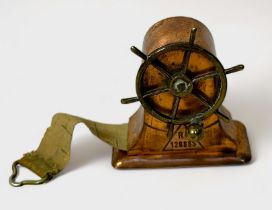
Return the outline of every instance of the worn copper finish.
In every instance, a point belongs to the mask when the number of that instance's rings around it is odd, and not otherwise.
[[[204,165],[233,164],[240,164],[248,162],[251,156],[246,130],[242,123],[232,120],[229,112],[221,105],[225,96],[226,88],[226,74],[242,70],[244,66],[240,65],[225,70],[215,56],[215,49],[212,36],[206,26],[194,19],[185,17],[173,17],[158,22],[149,29],[145,37],[142,52],[132,46],[132,51],[144,60],[137,76],[136,83],[137,97],[123,99],[121,103],[130,103],[140,100],[143,106],[129,119],[128,140],[128,152],[114,149],[112,163],[115,168],[187,166]],[[181,84],[182,91],[174,89]]]

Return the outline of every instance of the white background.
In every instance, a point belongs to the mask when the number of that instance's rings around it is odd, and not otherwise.
[[[272,181],[271,123],[272,91],[272,4],[271,0],[220,1],[216,0],[195,1],[169,0],[162,1],[88,0],[63,1],[59,0],[44,1],[36,0],[0,0],[0,162],[0,209],[132,209],[187,209],[271,209]],[[72,158],[70,163],[61,174],[49,183],[41,186],[28,186],[20,188],[12,188],[8,183],[12,162],[37,147],[45,130],[50,123],[52,115],[57,112],[66,112],[103,122],[114,123],[125,122],[140,104],[120,105],[120,98],[135,96],[135,77],[141,60],[129,51],[131,45],[141,47],[144,34],[151,25],[164,18],[177,15],[194,17],[206,24],[213,34],[218,57],[226,68],[242,63],[246,66],[244,71],[228,76],[228,92],[224,103],[235,119],[242,121],[247,127],[253,155],[252,163],[246,166],[241,166],[140,170],[114,170],[111,165],[111,148],[96,138],[82,125],[77,126],[74,135],[72,149]],[[31,173],[24,172],[20,178],[33,177]]]

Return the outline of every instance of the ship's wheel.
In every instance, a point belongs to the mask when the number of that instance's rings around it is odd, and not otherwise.
[[[228,117],[219,111],[219,109],[225,97],[227,88],[227,83],[226,74],[235,72],[243,69],[244,65],[238,65],[229,69],[225,69],[217,58],[212,54],[194,43],[197,29],[192,27],[191,31],[189,41],[185,43],[176,43],[167,45],[157,49],[148,55],[145,54],[135,47],[131,47],[132,52],[141,57],[144,61],[140,67],[136,79],[136,89],[137,97],[127,98],[120,100],[124,104],[140,101],[145,110],[153,116],[158,119],[169,124],[168,137],[172,138],[174,124],[180,124],[189,125],[192,130],[188,132],[200,132],[201,128],[200,125],[203,119],[208,117],[214,113],[224,120],[229,121]],[[189,66],[190,60],[198,57],[206,60],[209,65],[209,69],[200,69],[201,67]],[[212,81],[214,91],[212,95],[205,94],[206,87],[203,85],[207,80]],[[181,57],[180,62],[165,61],[165,57],[169,56],[171,53]],[[182,111],[182,101],[187,104],[187,109]],[[168,104],[171,99],[171,107],[163,107],[164,104]],[[192,104],[198,104],[194,111]],[[155,79],[152,80],[152,71],[155,75]],[[167,100],[165,103],[163,100]]]

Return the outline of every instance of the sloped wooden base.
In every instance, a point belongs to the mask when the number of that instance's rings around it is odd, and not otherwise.
[[[113,167],[120,169],[131,168],[149,168],[172,167],[179,167],[202,166],[227,165],[232,164],[245,164],[251,160],[251,155],[250,148],[247,135],[246,130],[243,124],[238,121],[234,121],[236,128],[240,131],[236,141],[237,145],[237,152],[221,151],[214,151],[205,150],[197,151],[193,150],[185,153],[181,151],[179,152],[181,153],[165,154],[162,151],[162,154],[143,155],[128,155],[126,151],[122,151],[117,149],[113,149],[112,159],[112,163]]]

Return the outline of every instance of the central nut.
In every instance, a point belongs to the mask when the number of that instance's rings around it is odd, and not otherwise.
[[[184,75],[180,75],[175,77],[174,77],[170,83],[170,87],[173,94],[177,96],[184,96],[189,94],[190,93],[191,93],[193,86],[191,80]]]
[[[173,87],[174,88],[176,92],[183,92],[188,89],[188,84],[184,81],[182,79],[178,79],[174,82]]]

